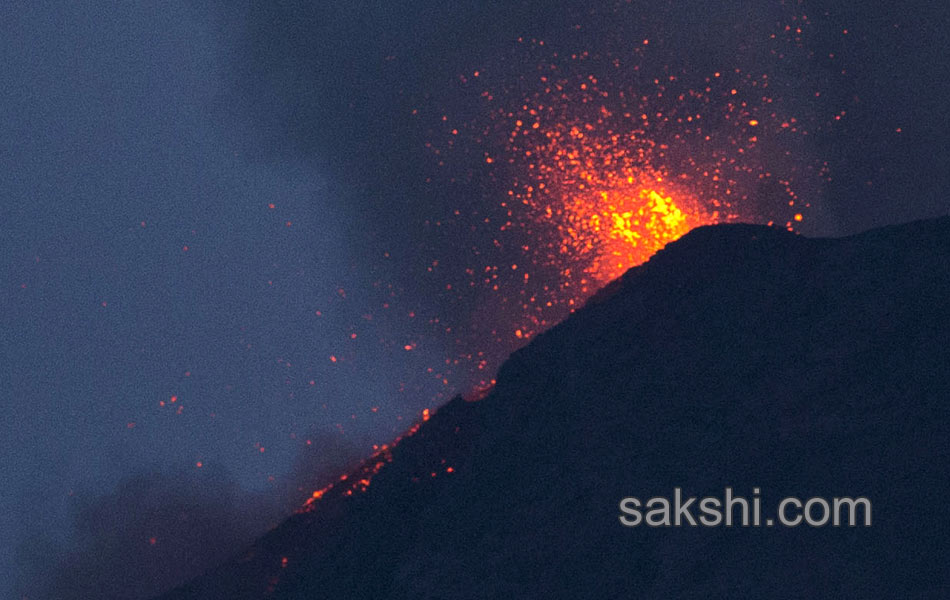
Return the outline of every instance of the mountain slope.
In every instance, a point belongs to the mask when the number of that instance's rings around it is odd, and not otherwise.
[[[947,590],[948,404],[950,400],[950,217],[882,229],[843,239],[808,239],[769,227],[733,225],[698,228],[603,290],[582,309],[513,355],[501,369],[494,390],[479,402],[452,401],[390,451],[364,466],[364,473],[377,471],[366,488],[357,472],[328,491],[308,511],[290,518],[238,559],[165,596],[166,600],[193,598],[410,598],[899,597],[938,598]],[[782,496],[866,496],[873,504],[872,527],[622,527],[618,502],[624,497],[672,496],[677,485],[686,496],[722,496],[727,485],[748,499],[760,487],[764,517],[773,515]]]

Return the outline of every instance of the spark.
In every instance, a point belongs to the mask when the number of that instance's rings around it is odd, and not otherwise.
[[[777,224],[791,230],[807,221],[812,198],[801,194],[818,191],[827,169],[806,155],[806,137],[825,123],[820,115],[793,113],[771,63],[755,73],[727,63],[695,67],[668,54],[668,41],[659,34],[630,43],[629,39],[600,39],[590,50],[559,51],[539,40],[523,39],[479,69],[482,78],[459,77],[468,100],[457,120],[445,105],[412,113],[432,117],[428,148],[436,170],[428,180],[433,189],[467,183],[477,187],[490,206],[449,204],[444,215],[431,218],[432,227],[458,227],[447,234],[471,239],[471,262],[458,274],[443,264],[437,271],[445,297],[463,300],[463,290],[474,290],[484,307],[474,321],[444,328],[460,352],[436,372],[444,382],[476,389],[490,388],[487,377],[509,353],[584,304],[595,291],[698,226],[739,221]],[[806,17],[790,13],[774,28],[755,33],[778,60],[802,44],[803,30],[812,25]]]

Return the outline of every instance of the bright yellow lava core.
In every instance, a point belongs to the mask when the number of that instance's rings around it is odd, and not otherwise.
[[[572,198],[562,216],[566,223],[560,228],[563,238],[562,251],[583,255],[585,265],[584,272],[595,281],[603,283],[615,278],[631,267],[643,263],[667,244],[678,239],[695,227],[713,222],[714,218],[697,210],[689,210],[679,205],[672,196],[655,189],[615,189],[594,194],[580,194]]]

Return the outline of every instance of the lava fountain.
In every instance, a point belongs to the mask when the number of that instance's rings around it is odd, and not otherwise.
[[[640,187],[631,180],[629,188],[573,196],[556,210],[549,207],[546,211],[555,222],[561,241],[560,253],[574,255],[574,264],[581,264],[584,272],[597,284],[603,284],[623,274],[629,267],[641,264],[668,243],[676,240],[695,227],[714,222],[713,216],[703,212],[694,202],[678,200],[657,189]]]
[[[633,37],[624,29],[572,43],[547,44],[543,39],[519,38],[508,48],[471,66],[449,93],[412,112],[428,125],[426,147],[435,164],[427,188],[445,209],[428,223],[442,231],[431,234],[452,249],[453,266],[432,260],[426,272],[442,271],[442,296],[468,311],[464,321],[445,327],[460,355],[445,364],[459,374],[471,363],[477,382],[491,384],[487,376],[513,350],[577,309],[598,289],[698,226],[743,221],[796,229],[807,219],[828,167],[814,156],[809,142],[815,132],[833,127],[846,113],[818,114],[788,84],[783,63],[808,63],[813,55],[802,43],[811,21],[791,6],[786,20],[776,22],[774,30],[755,31],[770,61],[708,60],[683,55],[673,36]],[[605,22],[622,22],[623,9]]]

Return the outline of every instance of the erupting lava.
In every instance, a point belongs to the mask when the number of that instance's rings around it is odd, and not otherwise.
[[[427,128],[425,147],[437,168],[426,178],[428,201],[439,210],[424,222],[432,228],[429,250],[450,252],[427,256],[418,278],[431,284],[432,296],[453,307],[450,319],[432,315],[427,324],[448,339],[449,356],[426,370],[451,393],[476,391],[469,400],[484,394],[496,383],[491,374],[509,353],[569,314],[601,287],[697,227],[742,219],[792,229],[804,220],[828,167],[810,156],[808,136],[841,120],[846,112],[818,116],[805,100],[821,95],[815,82],[804,84],[776,67],[780,60],[807,65],[815,54],[802,43],[811,20],[791,5],[791,13],[771,31],[754,32],[769,60],[751,65],[697,57],[694,64],[684,58],[674,35],[644,39],[621,30],[594,38],[595,52],[563,44],[556,50],[542,40],[518,38],[510,50],[462,76],[448,100],[428,97],[410,112]],[[312,510],[328,492],[348,497],[367,490],[373,477],[391,461],[393,445],[383,445],[353,473],[312,494],[303,510]],[[427,476],[455,473],[456,466],[442,465]],[[416,423],[403,437],[415,435],[422,423]],[[620,11],[606,22],[625,22]]]
[[[562,254],[574,254],[578,262],[584,265],[583,270],[597,283],[603,284],[621,275],[631,266],[641,264],[668,243],[674,241],[696,226],[713,222],[713,217],[702,212],[694,203],[681,207],[679,201],[655,189],[638,188],[630,178],[630,189],[605,191],[573,196],[568,202],[554,209],[547,207],[548,214],[557,223],[556,227],[560,234]]]
[[[432,197],[447,210],[425,223],[443,229],[438,235],[453,248],[452,267],[437,259],[427,265],[427,273],[440,272],[442,298],[470,308],[469,320],[449,326],[438,320],[459,351],[439,372],[457,377],[468,368],[475,385],[490,386],[488,376],[507,354],[574,310],[603,285],[644,262],[664,246],[699,226],[743,220],[796,229],[803,223],[827,173],[827,165],[815,159],[810,144],[813,134],[840,121],[845,113],[817,115],[807,101],[820,95],[819,81],[791,85],[780,63],[806,64],[814,55],[803,43],[812,22],[793,5],[773,30],[751,32],[761,43],[766,61],[690,60],[682,55],[677,36],[632,37],[623,24],[637,21],[623,6],[608,9],[603,36],[585,37],[583,25],[574,29],[587,42],[549,44],[541,39],[517,38],[509,49],[459,75],[459,86],[445,99],[412,111],[429,124],[427,146],[437,168],[427,180]]]

